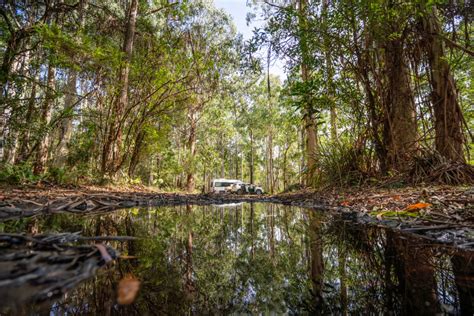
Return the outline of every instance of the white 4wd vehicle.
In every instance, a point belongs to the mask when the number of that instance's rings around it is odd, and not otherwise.
[[[231,192],[231,186],[239,184],[243,184],[243,182],[239,180],[231,179],[213,179],[211,183],[211,192],[216,193],[227,193]]]
[[[238,184],[233,184],[231,187],[231,192],[237,194],[255,194],[260,195],[264,193],[264,191],[262,187],[257,185],[246,183],[236,183]]]

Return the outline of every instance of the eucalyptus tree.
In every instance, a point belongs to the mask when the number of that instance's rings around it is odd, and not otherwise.
[[[439,11],[436,4],[426,4],[421,2],[416,9],[420,12],[419,25],[421,46],[424,52],[430,71],[428,78],[431,86],[431,99],[434,115],[435,141],[435,147],[438,152],[449,160],[464,162],[465,158],[463,146],[466,140],[463,134],[463,112],[459,102],[459,94],[456,84],[455,77],[446,52],[446,42],[465,53],[471,56],[471,61],[466,61],[472,65],[472,56],[474,56],[474,52],[459,45],[447,38],[443,33],[443,27],[440,20]],[[464,19],[466,31],[468,32],[467,17],[464,12],[464,17],[460,14],[455,13],[452,19],[453,26],[455,25],[454,18]],[[469,36],[467,32],[465,35],[466,45],[465,47],[469,47],[468,40]],[[453,36],[456,31],[456,27],[452,27]]]
[[[189,68],[192,79],[190,83],[192,95],[187,102],[187,120],[188,126],[186,147],[188,151],[186,185],[187,191],[193,191],[195,187],[195,167],[194,162],[196,154],[197,126],[203,109],[218,92],[219,88],[223,83],[236,64],[235,60],[236,56],[235,51],[236,37],[235,28],[232,23],[230,17],[221,10],[216,9],[210,1],[192,1],[189,5],[187,14],[183,21],[182,28],[186,38],[186,55],[190,60]]]

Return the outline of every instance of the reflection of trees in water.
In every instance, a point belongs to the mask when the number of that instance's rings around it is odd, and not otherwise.
[[[336,237],[333,243],[346,252],[347,282],[349,284],[348,303],[352,311],[357,310],[361,312],[374,312],[382,310],[398,311],[402,314],[409,315],[431,315],[442,312],[440,303],[454,306],[448,308],[452,312],[456,313],[457,293],[454,283],[457,268],[454,264],[454,276],[448,258],[454,254],[454,258],[460,257],[466,260],[466,256],[453,253],[447,249],[428,244],[421,239],[416,239],[405,236],[393,231],[387,231],[368,226],[356,226],[340,221],[334,221],[329,229],[328,236]],[[472,263],[463,262],[464,271],[459,274],[464,275],[472,274]],[[472,302],[472,288],[468,289],[467,283],[463,283],[465,292],[471,291],[467,296],[471,295],[466,301]],[[461,301],[461,308],[467,311],[469,307],[462,307],[462,296]],[[340,302],[344,302],[344,295],[341,295]],[[355,293],[361,289],[366,293]],[[357,284],[357,287],[351,287],[350,284]],[[342,288],[342,276],[340,284]]]
[[[474,315],[474,255],[470,254],[460,254],[458,253],[453,256],[451,261],[453,268],[456,287],[459,294],[459,299],[461,314],[464,315]]]
[[[403,314],[433,315],[440,312],[440,307],[437,299],[434,260],[432,247],[426,245],[420,244],[420,240],[410,239],[402,236],[398,233],[389,231],[386,237],[386,250],[389,254],[390,262],[393,266],[395,275],[398,282],[397,293],[401,301],[401,310]]]
[[[409,312],[415,308],[429,312],[438,311],[436,288],[447,288],[443,303],[456,298],[456,285],[461,295],[460,300],[465,312],[472,308],[472,288],[468,278],[472,275],[472,263],[462,256],[453,258],[457,283],[449,271],[439,272],[434,265],[439,259],[429,247],[420,248],[418,243],[402,239],[396,234],[385,234],[382,230],[329,220],[328,216],[313,210],[309,211],[269,204],[245,204],[228,208],[209,206],[186,206],[145,210],[132,209],[103,215],[82,217],[63,214],[20,224],[38,232],[57,231],[77,231],[82,229],[85,235],[132,235],[146,238],[139,240],[111,244],[125,255],[136,256],[140,259],[123,260],[101,272],[95,279],[85,283],[67,295],[64,301],[55,305],[56,309],[75,314],[127,315],[152,313],[187,314],[229,313],[235,311],[256,312],[297,313],[304,311],[313,314],[377,314],[384,310]],[[130,273],[134,274],[142,283],[138,299],[131,306],[116,306],[116,286],[121,278]],[[445,258],[443,262],[449,267],[450,262]]]
[[[196,291],[195,284],[193,277],[193,234],[192,225],[186,225],[187,236],[185,246],[185,272],[184,291],[186,295],[186,299],[192,302]],[[186,217],[191,216],[192,209],[192,205],[186,205]]]
[[[323,291],[324,273],[323,244],[322,221],[322,214],[316,211],[310,210],[307,213],[307,217],[309,221],[308,230],[310,275],[312,287],[312,298],[311,311],[318,315],[322,313],[323,309]]]

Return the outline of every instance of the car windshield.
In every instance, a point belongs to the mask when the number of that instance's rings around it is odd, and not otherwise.
[[[226,182],[214,182],[214,187],[228,187],[232,185],[234,183]]]

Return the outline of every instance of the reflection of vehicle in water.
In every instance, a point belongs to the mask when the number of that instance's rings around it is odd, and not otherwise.
[[[222,208],[226,209],[228,208],[232,209],[233,208],[238,209],[242,208],[243,204],[242,202],[238,202],[240,203],[236,203],[218,204],[213,204],[214,207],[218,208]]]
[[[237,183],[232,185],[230,190],[232,193],[241,194],[255,194],[259,195],[264,193],[263,188],[260,186],[252,184],[246,183]]]
[[[216,193],[223,193],[230,192],[231,186],[237,184],[242,184],[243,182],[239,180],[233,179],[213,179],[211,183],[211,192]]]

